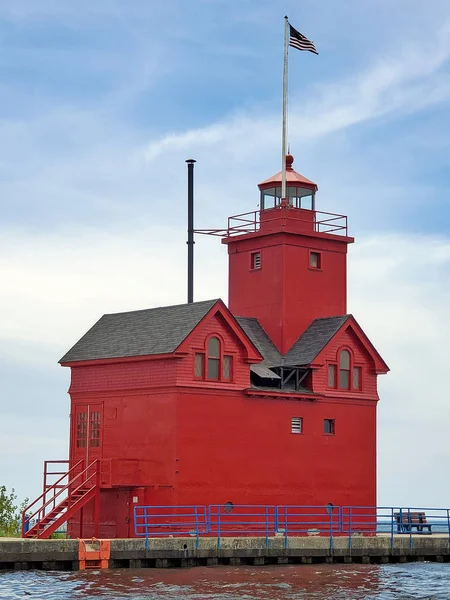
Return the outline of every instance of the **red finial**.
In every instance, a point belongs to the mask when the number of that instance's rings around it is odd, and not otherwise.
[[[288,169],[292,170],[292,165],[294,161],[294,157],[290,154],[287,154],[286,157],[286,169]]]

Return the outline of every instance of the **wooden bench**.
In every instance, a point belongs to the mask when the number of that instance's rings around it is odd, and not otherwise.
[[[414,512],[405,510],[405,511],[398,512],[394,513],[394,517],[397,525],[397,533],[411,533],[413,528],[416,528],[418,532],[423,532],[423,530],[427,528],[429,533],[432,533],[431,529],[432,525],[428,523],[425,512]]]

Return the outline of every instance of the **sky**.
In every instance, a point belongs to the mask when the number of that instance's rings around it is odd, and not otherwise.
[[[105,313],[181,303],[186,300],[186,159],[195,157],[196,228],[224,228],[228,216],[258,209],[258,183],[280,170],[283,16],[316,44],[320,56],[291,49],[289,57],[289,140],[296,170],[318,183],[317,209],[349,216],[350,233],[356,240],[349,253],[348,306],[392,370],[379,380],[378,431],[378,505],[450,506],[450,479],[445,475],[450,456],[449,438],[450,406],[447,371],[450,330],[450,5],[448,0],[176,0],[76,0],[0,0],[0,484],[15,488],[20,499],[40,494],[43,461],[68,458],[69,370],[57,365],[62,355]],[[219,239],[197,236],[194,299],[227,298],[227,255]]]

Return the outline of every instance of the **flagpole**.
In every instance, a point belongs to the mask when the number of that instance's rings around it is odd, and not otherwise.
[[[287,143],[286,137],[287,117],[287,88],[288,66],[288,54],[289,32],[288,16],[285,16],[284,47],[284,58],[283,81],[283,105],[282,128],[282,189],[281,198],[286,200],[286,165]]]

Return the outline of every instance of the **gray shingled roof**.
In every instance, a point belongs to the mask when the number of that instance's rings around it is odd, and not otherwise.
[[[286,365],[307,365],[311,363],[341,327],[348,319],[350,315],[332,317],[315,319],[304,333],[300,337],[285,356],[283,363]]]
[[[264,329],[256,318],[246,317],[235,317],[239,324],[263,357],[264,359],[260,364],[264,366],[282,366],[282,357]]]
[[[128,357],[169,353],[173,352],[208,312],[219,301],[215,299],[200,302],[128,312],[104,315],[61,359],[60,363],[75,361]]]

